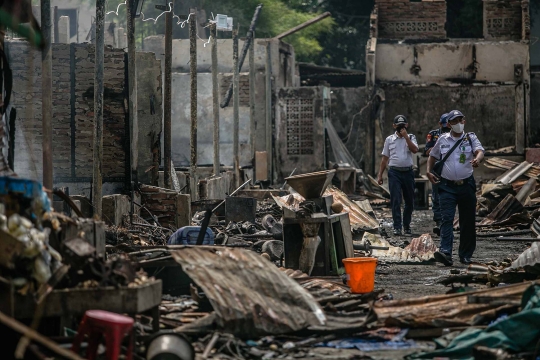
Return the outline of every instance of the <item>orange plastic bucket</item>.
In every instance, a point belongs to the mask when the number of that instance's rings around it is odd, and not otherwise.
[[[370,257],[364,257],[362,258],[346,258],[342,260],[348,277],[348,284],[352,293],[360,294],[372,292],[374,290],[375,280],[375,271],[378,259]]]

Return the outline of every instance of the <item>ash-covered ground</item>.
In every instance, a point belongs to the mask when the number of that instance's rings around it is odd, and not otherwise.
[[[467,266],[460,263],[457,254],[459,243],[459,232],[454,232],[455,237],[454,244],[454,267],[447,267],[438,263],[423,265],[405,265],[379,262],[376,275],[376,289],[385,289],[385,293],[392,294],[394,299],[414,298],[427,295],[443,294],[452,288],[437,284],[437,280],[448,276],[451,269],[465,270]],[[530,243],[524,242],[504,242],[495,240],[495,237],[478,237],[476,250],[472,260],[481,263],[495,261],[499,262],[507,258],[514,259],[529,247]],[[438,247],[440,238],[432,233],[434,224],[431,210],[420,210],[413,213],[412,229],[414,238],[426,233],[431,235]],[[392,218],[389,210],[375,210],[379,219],[383,220],[383,225],[389,235],[392,235]],[[410,241],[410,237],[392,237],[387,240],[395,246],[399,246],[405,242]],[[485,288],[485,285],[477,284],[468,284],[475,288]]]

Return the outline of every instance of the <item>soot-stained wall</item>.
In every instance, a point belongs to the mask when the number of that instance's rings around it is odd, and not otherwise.
[[[384,88],[386,98],[385,105],[385,116],[383,124],[384,137],[392,133],[392,122],[394,117],[399,114],[405,115],[409,120],[410,131],[416,135],[420,144],[424,144],[428,132],[438,127],[438,122],[442,114],[454,109],[462,110],[467,120],[465,131],[476,132],[484,147],[494,149],[515,145],[515,86],[508,86],[460,86],[444,87],[440,86],[422,87],[388,86]]]

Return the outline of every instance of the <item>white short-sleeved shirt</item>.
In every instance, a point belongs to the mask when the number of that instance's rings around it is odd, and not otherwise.
[[[414,165],[413,160],[412,153],[409,149],[405,138],[400,137],[395,133],[387,137],[385,141],[383,150],[382,155],[389,157],[389,166],[400,167],[410,167]],[[409,133],[409,137],[414,144],[418,147],[418,144],[415,135]]]
[[[448,158],[445,162],[442,173],[442,177],[448,180],[455,181],[466,179],[470,177],[473,173],[473,168],[470,162],[474,157],[474,153],[478,150],[485,151],[477,137],[474,133],[463,133],[460,138],[455,138],[449,133],[445,133],[439,137],[438,141],[430,152],[430,156],[438,160],[440,160],[450,151],[457,141],[460,141],[461,143]],[[464,163],[460,163],[461,154],[465,154],[465,159]],[[467,135],[471,141],[470,141],[464,136]]]

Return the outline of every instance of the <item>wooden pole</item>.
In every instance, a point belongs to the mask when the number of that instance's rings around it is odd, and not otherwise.
[[[52,148],[52,64],[51,33],[52,24],[51,21],[51,4],[50,0],[41,0],[41,28],[43,36],[44,46],[42,53],[42,140],[43,162],[43,186],[51,191],[53,187],[53,171]],[[49,195],[51,199],[53,195]]]
[[[104,71],[104,31],[105,9],[105,0],[96,0],[96,34],[94,92],[94,131],[93,154],[93,166],[92,203],[94,210],[94,218],[99,221],[102,216],[102,170],[103,148],[103,101],[104,85],[103,81]]]
[[[233,149],[234,163],[235,177],[236,187],[240,186],[240,175],[239,152],[239,70],[238,47],[238,30],[234,29],[232,34],[233,38]]]
[[[266,84],[266,119],[265,130],[266,142],[267,162],[268,176],[267,180],[272,180],[272,77],[271,54],[271,43],[269,40],[266,46],[266,64],[265,68]]]
[[[217,39],[217,28],[216,24],[212,24],[210,29],[212,41],[211,40],[212,78],[213,109],[213,150],[214,154],[213,163],[213,170],[214,176],[220,176],[220,148],[219,109],[219,96],[218,73],[218,62]]]
[[[171,104],[172,98],[172,45],[173,32],[172,28],[173,18],[173,12],[172,10],[165,15],[165,43],[164,90],[164,161],[164,186],[168,189],[172,189],[172,180],[171,178],[173,169],[171,168],[172,158],[172,108]],[[171,7],[174,5],[171,1]]]
[[[262,4],[259,4],[256,9],[253,16],[248,33],[247,37],[244,43],[239,61],[239,68],[242,68],[243,64],[249,48],[252,42],[252,37],[254,34],[257,21],[263,6]],[[232,96],[233,86],[232,83],[228,89],[222,102],[220,105],[223,108],[227,107],[229,103]]]
[[[255,58],[255,35],[253,32],[252,36],[253,40],[249,50],[249,86],[250,108],[250,153],[254,170],[252,175],[255,181],[255,150],[256,152],[255,141],[256,126],[255,119],[255,90],[256,86],[255,83],[256,79]]]
[[[322,14],[297,26],[281,34],[276,36],[275,39],[279,39],[280,40],[301,30],[322,20],[332,15],[331,14],[330,12],[326,12]]]
[[[196,198],[197,188],[197,41],[196,37],[197,25],[197,17],[195,13],[191,13],[190,16],[189,26],[190,46],[190,74],[191,78],[190,85],[190,99],[191,135],[190,141],[191,151],[190,162],[191,184],[192,196]]]
[[[137,81],[136,58],[135,27],[134,16],[134,5],[132,0],[127,0],[127,30],[128,52],[128,108],[130,124],[129,128],[130,134],[130,142],[129,159],[130,167],[129,172],[131,192],[131,198],[130,217],[132,222],[134,211],[134,198],[137,179],[138,155],[138,118],[137,95]]]

